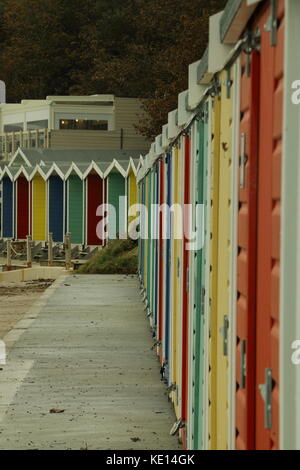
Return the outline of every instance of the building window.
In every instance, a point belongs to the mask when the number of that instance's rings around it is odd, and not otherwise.
[[[4,132],[18,132],[23,131],[23,123],[17,123],[15,124],[10,124],[4,125]]]
[[[27,122],[27,129],[29,130],[33,130],[48,129],[48,120],[39,120],[41,121],[37,121]]]
[[[59,128],[63,130],[101,130],[107,131],[108,129],[108,122],[103,120],[91,120],[71,119],[73,120],[67,119],[61,119],[59,123]]]

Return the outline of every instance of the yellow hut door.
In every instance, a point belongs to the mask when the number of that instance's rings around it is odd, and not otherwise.
[[[46,241],[46,194],[46,183],[44,179],[38,174],[33,177],[32,183],[32,235],[34,241]]]
[[[206,405],[208,408],[208,450],[217,449],[217,355],[218,325],[217,321],[218,277],[218,239],[219,217],[219,168],[220,158],[219,154],[220,148],[220,124],[221,102],[220,97],[216,96],[212,102],[211,125],[211,165],[210,169],[211,173],[210,181],[211,187],[210,241],[210,271],[209,290],[210,294],[209,303],[209,340],[208,345],[209,349],[208,356],[209,365],[208,386],[208,401]]]
[[[230,71],[225,71],[220,74],[221,92],[221,108],[220,135],[219,166],[219,199],[218,208],[219,212],[218,235],[218,288],[217,311],[217,449],[222,449],[226,450],[228,447],[228,374],[228,366],[229,346],[228,341],[229,329],[231,320],[229,308],[230,302],[230,296],[231,272],[230,268],[231,240],[231,178],[232,160],[231,151],[232,129],[232,102],[231,98],[232,92],[230,88]]]

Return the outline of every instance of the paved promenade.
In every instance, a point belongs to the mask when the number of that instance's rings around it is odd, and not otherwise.
[[[175,421],[175,416],[165,394],[165,388],[160,381],[159,364],[151,348],[153,341],[140,297],[137,278],[122,276],[71,275],[60,277],[41,297],[25,316],[5,338],[8,350],[8,362],[0,372],[0,449],[175,449],[179,448],[177,438],[169,435],[170,430]]]

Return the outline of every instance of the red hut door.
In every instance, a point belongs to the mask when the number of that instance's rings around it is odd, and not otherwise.
[[[243,449],[254,448],[254,412],[255,360],[255,320],[256,276],[256,219],[258,140],[258,104],[260,59],[258,51],[251,51],[251,66],[249,70],[249,58],[242,54],[241,93],[240,154],[239,189],[238,236],[237,291],[238,296],[237,307],[237,317],[236,378],[237,382],[236,405],[236,426],[237,430],[236,449]]]
[[[183,261],[183,274],[182,297],[182,376],[181,374],[182,380],[181,384],[182,396],[181,421],[187,423],[188,401],[188,325],[189,317],[188,319],[189,296],[189,279],[190,275],[189,270],[189,256],[190,252],[187,250],[188,236],[185,229],[184,234]],[[190,137],[185,137],[184,140],[185,149],[184,154],[184,205],[190,204],[190,174],[191,142]],[[187,209],[184,213],[184,228],[188,227],[188,219],[189,215]],[[187,448],[186,437],[186,428],[183,428],[182,437],[184,448]]]
[[[267,449],[278,448],[279,382],[278,364],[279,352],[279,263],[280,241],[280,199],[283,87],[284,0],[276,2],[266,2],[264,10],[259,10],[259,15],[252,29],[253,34],[260,33],[259,50],[251,52],[250,70],[247,66],[246,53],[242,58],[241,103],[241,127],[239,212],[238,217],[238,297],[237,320],[237,383],[236,406],[237,449]]]
[[[89,174],[87,178],[87,245],[102,245],[103,241],[98,238],[96,230],[97,230],[97,225],[100,221],[102,219],[96,215],[97,210],[99,206],[103,203],[103,180],[99,175],[95,174]]]
[[[23,240],[21,239],[26,239],[26,236],[29,235],[29,184],[27,180],[24,176],[20,176],[17,180],[17,218],[16,223],[17,227],[17,238]]]

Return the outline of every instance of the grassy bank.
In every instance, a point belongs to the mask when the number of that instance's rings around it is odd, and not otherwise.
[[[138,267],[138,251],[137,242],[130,240],[114,240],[109,242],[107,246],[101,250],[90,260],[79,269],[77,273],[88,274],[136,274]]]

